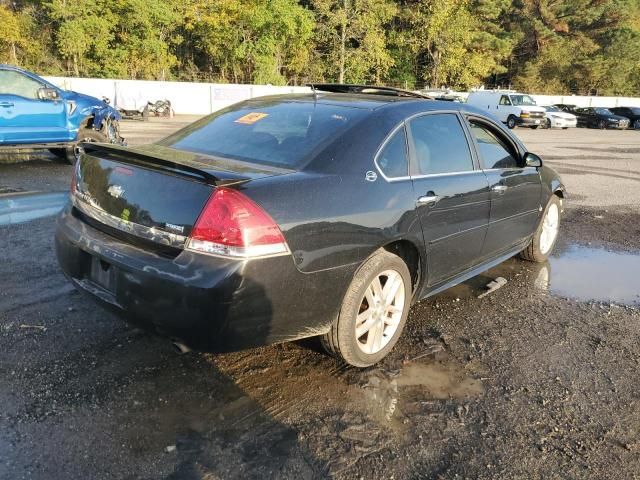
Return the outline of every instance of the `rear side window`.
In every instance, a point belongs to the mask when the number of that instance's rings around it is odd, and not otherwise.
[[[240,103],[204,118],[160,142],[160,144],[174,148],[204,154],[247,161],[253,163],[295,168],[301,167],[317,148],[341,134],[366,115],[366,111],[361,109],[316,103],[274,99],[265,100],[252,100]]]
[[[394,134],[384,146],[376,158],[376,161],[383,174],[388,178],[408,177],[408,163],[406,137],[405,129],[402,127]]]
[[[519,166],[515,156],[505,142],[501,140],[490,130],[486,127],[478,123],[471,121],[471,131],[474,136],[479,149],[480,158],[483,169],[493,169],[516,168]]]
[[[417,175],[423,175],[462,172],[473,170],[473,163],[468,143],[460,122],[455,114],[431,114],[416,118],[410,122],[410,128],[416,160],[416,164],[412,172]]]

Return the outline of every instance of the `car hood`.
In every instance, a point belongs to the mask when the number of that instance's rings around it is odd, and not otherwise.
[[[546,112],[546,111],[543,107],[537,106],[530,106],[518,105],[518,107],[524,110],[531,112]]]
[[[571,120],[576,119],[576,116],[572,114],[567,112],[563,112],[547,111],[547,115],[552,115],[556,117],[568,120]]]

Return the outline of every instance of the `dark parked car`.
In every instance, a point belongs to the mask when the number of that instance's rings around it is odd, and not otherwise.
[[[320,335],[326,349],[353,366],[365,367],[378,361],[390,351],[403,329],[411,304],[470,278],[515,255],[534,261],[544,261],[553,249],[558,233],[564,188],[559,176],[498,122],[466,104],[428,100],[404,91],[371,87],[316,85],[314,93],[265,97],[244,101],[208,116],[155,144],[132,148],[89,143],[76,166],[69,203],[59,216],[55,243],[59,263],[73,284],[108,308],[175,341],[179,345],[220,352]]]
[[[622,116],[628,119],[630,127],[634,129],[640,129],[640,107],[616,107],[608,109],[618,116]]]
[[[608,128],[619,129],[626,129],[629,125],[629,120],[626,118],[619,115],[616,115],[607,108],[597,107],[589,107],[585,108],[576,108],[572,113],[577,116],[578,127],[590,127],[604,129]]]

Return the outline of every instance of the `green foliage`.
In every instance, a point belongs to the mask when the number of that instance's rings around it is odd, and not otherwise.
[[[634,0],[376,0],[108,0],[0,0],[0,62],[17,64],[48,74],[149,79],[203,79],[220,82],[298,84],[317,80],[362,83],[382,83],[412,88],[425,85],[465,88],[481,85],[511,85],[535,93],[583,93],[640,95],[640,2]]]

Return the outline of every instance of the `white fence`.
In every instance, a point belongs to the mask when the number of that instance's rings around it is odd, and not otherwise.
[[[128,109],[142,109],[148,101],[169,99],[176,114],[188,114],[201,115],[208,114],[232,104],[247,99],[260,96],[311,91],[306,87],[281,87],[265,85],[216,84],[204,83],[97,79],[62,77],[44,77],[49,81],[65,89],[94,96],[99,98],[106,97],[110,99],[112,106]]]
[[[266,85],[221,84],[203,83],[100,79],[61,77],[45,77],[51,82],[63,88],[98,97],[108,97],[114,106],[129,109],[143,108],[147,101],[166,99],[170,100],[175,113],[201,115],[210,113],[242,100],[260,96],[311,91],[308,87],[281,87]],[[547,105],[560,103],[576,105],[580,107],[596,106],[603,107],[626,106],[640,106],[640,98],[620,97],[598,97],[566,95],[562,96],[532,95],[539,105]],[[467,92],[460,92],[461,96],[466,96]]]

